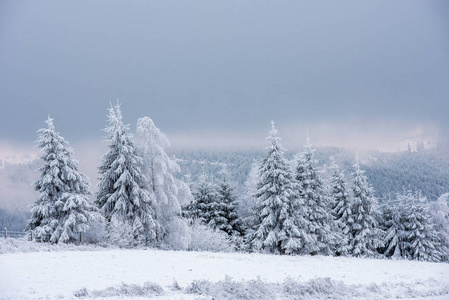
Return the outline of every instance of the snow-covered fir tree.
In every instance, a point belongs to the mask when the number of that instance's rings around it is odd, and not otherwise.
[[[338,233],[330,209],[330,200],[316,165],[314,158],[314,152],[308,136],[304,151],[298,155],[295,173],[295,178],[298,184],[298,192],[300,196],[304,201],[305,208],[309,219],[309,234],[314,236],[315,245],[311,246],[309,254],[321,254],[328,255],[332,254],[336,246]]]
[[[31,210],[31,217],[27,224],[27,230],[31,231],[36,238],[41,241],[54,243],[63,242],[72,242],[80,239],[80,233],[88,231],[89,223],[101,218],[95,207],[90,203],[88,197],[90,196],[88,178],[78,170],[78,162],[72,158],[73,151],[63,137],[56,132],[53,123],[53,119],[49,117],[46,122],[48,127],[38,130],[39,134],[36,146],[40,148],[41,158],[44,162],[44,166],[40,168],[41,176],[34,184],[34,188],[38,193],[38,197]]]
[[[193,198],[188,185],[173,176],[181,170],[176,162],[168,157],[165,151],[170,145],[168,138],[157,128],[150,117],[139,118],[137,124],[137,132],[143,139],[143,144],[139,149],[143,158],[143,169],[145,176],[147,186],[156,208],[156,212],[157,220],[160,225],[160,232],[158,232],[158,239],[161,240],[168,234],[170,234],[169,229],[181,222],[181,206],[191,202]]]
[[[435,223],[429,212],[429,205],[426,198],[422,197],[420,193],[406,190],[396,196],[396,200],[387,202],[383,207],[382,212],[382,226],[385,231],[383,241],[385,245],[384,250],[385,256],[389,257],[428,261],[439,261],[444,258],[445,252],[445,247],[441,245],[440,239],[437,231],[435,227]]]
[[[355,256],[373,257],[377,255],[377,249],[384,246],[381,240],[382,233],[378,225],[376,218],[377,214],[376,205],[376,200],[373,194],[373,191],[368,182],[363,170],[361,169],[357,158],[357,162],[354,164],[353,183],[352,191],[353,195],[351,203],[352,203],[352,212],[354,220],[349,238],[349,253]]]
[[[109,223],[114,217],[114,223],[123,222],[132,229],[133,235],[136,242],[143,243],[148,243],[155,239],[159,225],[155,219],[155,205],[150,193],[145,186],[146,180],[141,168],[143,163],[142,158],[138,155],[136,150],[132,141],[132,136],[129,132],[129,125],[125,125],[122,120],[120,105],[109,108],[108,120],[109,124],[104,130],[108,133],[109,149],[103,156],[99,170],[101,177],[99,182],[96,203],[99,208],[106,219]]]
[[[213,210],[218,197],[215,184],[212,182],[212,178],[203,174],[200,176],[199,181],[193,193],[193,200],[190,204],[185,207],[185,216],[197,222],[201,223],[205,225],[209,225],[213,217],[214,212]]]
[[[411,259],[425,261],[440,261],[443,254],[440,249],[441,244],[430,215],[427,199],[416,193],[409,203],[404,219],[404,225],[407,236],[407,240],[409,245],[408,254]]]
[[[333,160],[333,169],[331,185],[331,190],[330,190],[332,214],[337,225],[340,230],[341,238],[337,242],[336,253],[339,255],[346,255],[349,250],[349,234],[351,233],[351,229],[354,222],[351,209],[351,200],[346,188],[346,183],[344,173],[337,164]]]
[[[449,192],[440,196],[438,200],[431,204],[429,211],[431,213],[432,221],[435,225],[435,229],[438,236],[440,240],[441,246],[440,248],[441,252],[443,261],[449,261],[449,208],[448,204],[449,200]]]
[[[237,212],[237,204],[236,197],[234,194],[234,190],[231,184],[229,179],[229,175],[225,168],[221,172],[222,177],[220,182],[217,186],[217,196],[214,203],[212,205],[212,218],[210,222],[210,226],[223,231],[230,235],[236,236],[241,234],[241,227],[239,223]]]
[[[303,252],[306,245],[313,245],[313,236],[308,235],[307,230],[309,226],[308,221],[305,217],[305,212],[303,202],[297,193],[298,189],[289,164],[284,157],[283,153],[285,151],[279,142],[280,139],[272,121],[272,128],[267,138],[271,144],[268,150],[268,155],[260,164],[259,178],[257,194],[257,204],[256,208],[257,218],[256,225],[252,234],[252,244],[257,249],[273,253],[286,254],[299,253]]]
[[[405,191],[397,196],[396,200],[388,201],[381,206],[381,216],[379,226],[383,233],[383,238],[382,240],[384,245],[381,252],[387,257],[400,258],[408,258],[408,252],[409,244],[407,240],[407,234],[404,227],[404,216],[407,210],[405,205],[412,201],[411,195],[409,191]]]

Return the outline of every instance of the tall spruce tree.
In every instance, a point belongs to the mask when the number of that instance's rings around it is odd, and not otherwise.
[[[46,122],[47,128],[40,129],[37,144],[41,152],[41,158],[44,162],[44,166],[40,168],[41,176],[34,184],[35,190],[39,193],[38,198],[31,210],[31,217],[27,224],[27,230],[31,231],[36,238],[44,242],[50,242],[54,243],[63,242],[72,242],[80,239],[80,233],[88,231],[89,223],[99,219],[100,217],[95,207],[90,203],[88,197],[90,196],[88,178],[78,170],[78,162],[72,158],[73,151],[63,137],[56,132],[53,123],[53,119],[49,117]]]
[[[141,169],[142,163],[142,159],[137,153],[132,140],[132,135],[128,133],[129,129],[129,125],[125,125],[122,120],[120,105],[117,102],[116,106],[109,109],[108,119],[109,125],[104,129],[108,134],[109,148],[108,152],[104,155],[99,170],[101,176],[98,186],[98,190],[96,202],[97,205],[108,222],[119,223],[123,223],[131,228],[135,241],[141,243],[147,243],[154,240],[159,226],[155,218],[155,205],[145,185],[146,181]],[[109,228],[113,231],[113,226]]]
[[[369,185],[363,170],[361,169],[357,158],[357,161],[354,165],[353,182],[352,193],[353,191],[352,206],[352,212],[354,220],[352,227],[349,243],[350,248],[349,251],[353,256],[357,256],[372,257],[377,255],[377,249],[383,247],[383,243],[381,240],[382,233],[378,225],[376,218],[377,214],[376,205],[376,200],[374,197],[372,188]]]
[[[345,177],[343,172],[335,162],[333,162],[333,170],[331,186],[331,202],[332,214],[337,225],[340,230],[341,238],[337,242],[336,254],[341,255],[346,255],[349,250],[349,237],[354,220],[352,215],[351,206],[351,200],[349,194],[346,189],[346,184]]]
[[[308,136],[306,141],[305,150],[298,156],[295,175],[295,178],[298,184],[298,191],[300,196],[304,201],[305,208],[309,219],[309,234],[315,236],[314,241],[317,243],[310,249],[314,249],[309,254],[319,254],[330,255],[335,248],[337,241],[337,232],[330,209],[330,200],[316,165],[314,158],[314,152]]]
[[[168,234],[170,234],[169,229],[178,226],[174,225],[181,222],[181,205],[185,205],[191,201],[193,197],[187,184],[175,177],[175,174],[180,172],[180,168],[176,162],[168,157],[165,151],[170,145],[168,138],[157,128],[152,120],[149,117],[139,118],[137,124],[137,132],[143,139],[143,145],[138,148],[143,158],[143,169],[146,180],[146,185],[154,201],[156,209],[157,220],[160,225],[160,232],[158,232],[158,239],[162,239]]]
[[[312,244],[313,237],[307,234],[308,221],[305,217],[305,212],[302,200],[298,195],[297,191],[298,189],[289,164],[285,159],[283,154],[284,150],[279,141],[278,132],[274,126],[274,122],[272,122],[272,128],[267,138],[271,144],[268,150],[268,156],[260,163],[260,179],[258,183],[256,212],[257,214],[257,220],[252,242],[255,248],[274,253],[284,254],[301,253],[307,245]]]

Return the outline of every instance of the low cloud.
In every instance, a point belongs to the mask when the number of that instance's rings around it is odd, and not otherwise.
[[[310,125],[286,126],[280,129],[286,143],[292,147],[300,147],[305,144],[306,137],[308,132],[313,144],[317,146],[333,146],[351,149],[368,150],[377,150],[385,152],[390,152],[406,150],[409,144],[415,148],[417,143],[422,142],[428,147],[435,147],[440,130],[436,124],[429,122],[414,123],[410,122],[394,121],[390,121],[352,122],[326,122]]]
[[[431,122],[423,122],[417,123],[389,120],[391,121],[351,122],[324,122],[309,124],[299,124],[295,125],[278,122],[276,126],[282,139],[282,145],[290,150],[296,150],[304,145],[308,133],[313,144],[317,146],[333,146],[357,150],[376,150],[390,152],[406,150],[409,144],[413,149],[417,143],[422,142],[428,147],[435,147],[441,130],[437,125]],[[256,130],[249,132],[218,131],[214,132],[200,131],[195,132],[167,134],[173,148],[205,149],[212,150],[262,149],[268,145],[265,139],[271,128],[268,120],[265,130]]]

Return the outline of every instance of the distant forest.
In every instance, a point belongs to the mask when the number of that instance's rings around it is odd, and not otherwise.
[[[364,154],[359,163],[365,171],[369,181],[375,191],[375,195],[380,202],[389,198],[393,198],[405,188],[420,192],[430,201],[436,200],[441,194],[449,192],[449,149],[439,148],[422,150],[418,152],[402,151],[393,153],[373,151]],[[266,150],[252,151],[207,151],[178,150],[171,153],[176,159],[181,168],[180,176],[195,183],[198,176],[203,173],[217,177],[221,169],[225,166],[233,178],[237,194],[242,190],[252,164],[261,160],[265,154]],[[327,180],[330,176],[329,168],[331,155],[340,164],[348,177],[353,172],[352,168],[356,158],[356,152],[334,147],[317,147],[315,157],[323,173],[322,177]],[[287,151],[285,156],[289,159],[293,159],[297,152]]]
[[[374,189],[375,195],[380,202],[393,198],[405,188],[420,192],[430,201],[435,201],[441,194],[449,192],[449,148],[437,148],[435,149],[422,149],[417,152],[404,151],[391,153],[373,151],[362,155],[359,162],[366,173],[369,182]],[[266,155],[266,150],[214,151],[177,149],[169,151],[169,156],[175,157],[182,171],[177,175],[187,183],[194,184],[198,179],[199,175],[203,174],[218,178],[224,165],[230,174],[238,198],[243,192],[245,183],[253,163],[258,162]],[[36,197],[31,185],[32,181],[36,179],[38,174],[35,170],[39,167],[40,162],[36,160],[27,164],[7,165],[0,169],[0,177],[2,184],[0,191],[0,229],[6,227],[11,230],[19,231],[24,229],[26,221],[29,216],[27,205],[32,204]],[[316,147],[315,157],[322,172],[322,177],[327,183],[331,173],[329,169],[331,155],[336,160],[345,172],[347,179],[353,171],[352,167],[355,161],[356,152],[334,147]],[[284,155],[289,159],[293,159],[297,152],[287,151]],[[90,188],[95,191],[93,184]]]

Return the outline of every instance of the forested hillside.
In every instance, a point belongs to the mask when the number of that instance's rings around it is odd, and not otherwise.
[[[441,149],[430,149],[419,152],[415,152],[411,153],[407,151],[392,153],[379,153],[364,166],[368,177],[374,188],[378,198],[383,199],[402,191],[403,188],[408,188],[419,191],[430,200],[436,200],[440,195],[449,191],[449,154],[448,149],[443,148]]]
[[[449,153],[445,147],[437,149],[428,149],[417,152],[402,151],[398,152],[383,152],[373,151],[360,155],[360,164],[366,172],[367,177],[374,189],[375,196],[380,200],[395,196],[397,192],[402,192],[405,187],[420,191],[429,200],[435,200],[442,194],[449,191]],[[242,190],[253,162],[259,162],[263,157],[266,150],[230,151],[213,151],[177,149],[172,151],[170,155],[175,157],[181,168],[180,177],[190,177],[190,181],[194,182],[199,175],[205,174],[217,177],[224,165],[230,173],[236,187],[237,192]],[[323,178],[330,178],[329,168],[331,155],[337,161],[348,174],[352,171],[352,166],[355,161],[356,155],[355,151],[332,147],[317,147],[315,155],[319,166],[323,172]],[[288,151],[284,154],[289,160],[293,159],[298,152]]]

